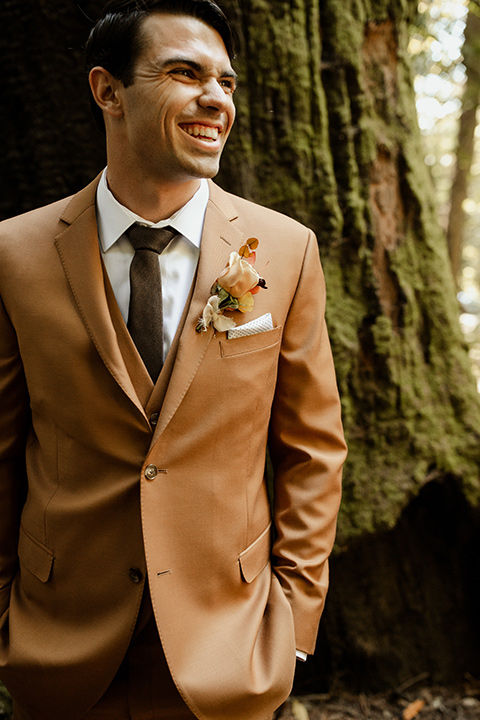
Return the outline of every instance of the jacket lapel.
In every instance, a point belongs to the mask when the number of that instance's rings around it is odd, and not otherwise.
[[[66,229],[56,237],[55,242],[67,278],[84,324],[104,364],[118,384],[145,417],[145,413],[134,387],[119,346],[107,300],[102,262],[98,242],[95,202],[95,196],[98,179],[74,196],[60,217],[67,225]]]
[[[232,225],[238,214],[227,194],[210,182],[210,197],[206,212],[199,259],[192,298],[178,343],[175,360],[172,364],[170,377],[153,440],[155,442],[168,424],[186,393],[193,379],[213,337],[213,328],[203,332],[196,332],[195,328],[210,295],[211,286],[227,264],[231,252],[239,249],[243,242],[243,234]]]

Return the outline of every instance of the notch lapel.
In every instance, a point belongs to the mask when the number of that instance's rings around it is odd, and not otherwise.
[[[210,182],[210,197],[206,212],[199,259],[192,299],[179,340],[175,359],[153,440],[154,443],[163,431],[173,416],[192,382],[214,334],[212,326],[205,331],[196,332],[195,327],[210,296],[211,287],[227,264],[231,252],[239,249],[243,242],[243,235],[232,223],[239,215],[226,194]]]
[[[96,219],[95,196],[98,178],[72,198],[61,217],[67,225],[66,229],[56,237],[55,242],[66,276],[85,326],[103,362],[120,387],[135,405],[146,419],[145,413],[134,387],[121,352],[110,313],[106,294],[103,269],[99,246]]]

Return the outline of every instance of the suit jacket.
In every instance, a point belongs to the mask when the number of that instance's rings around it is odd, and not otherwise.
[[[174,682],[195,716],[209,720],[265,720],[290,692],[297,648],[312,654],[328,583],[327,559],[333,544],[345,450],[333,364],[324,322],[324,286],[314,234],[293,220],[226,193],[211,183],[198,268],[190,302],[157,384],[154,388],[120,315],[100,258],[96,226],[95,181],[77,195],[0,224],[0,508],[0,676],[31,720],[75,720],[97,701],[109,684],[128,648],[147,576],[158,629]],[[237,316],[239,324],[271,311],[275,329],[230,341],[224,333],[194,331],[213,283],[226,265],[230,254],[252,235],[260,240],[256,263],[269,287],[256,295],[253,314]],[[275,472],[274,501],[270,506],[264,475],[267,438]]]

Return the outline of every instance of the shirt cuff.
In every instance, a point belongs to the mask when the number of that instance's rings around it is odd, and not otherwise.
[[[305,662],[307,659],[307,653],[303,651],[296,650],[296,655],[297,659],[303,662]]]

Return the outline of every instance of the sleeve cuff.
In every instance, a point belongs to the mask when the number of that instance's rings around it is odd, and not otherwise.
[[[303,662],[305,662],[307,659],[307,653],[303,651],[297,650],[296,651],[296,655],[297,659]]]

